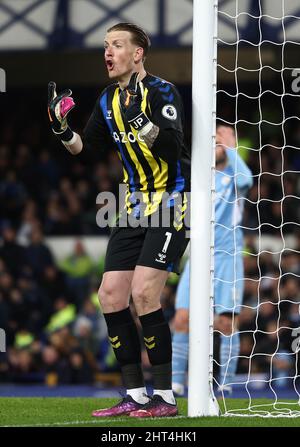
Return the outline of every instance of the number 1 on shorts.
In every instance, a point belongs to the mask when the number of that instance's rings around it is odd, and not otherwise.
[[[172,236],[172,233],[168,232],[165,233],[166,237],[167,237],[162,250],[163,253],[166,253],[168,247]]]

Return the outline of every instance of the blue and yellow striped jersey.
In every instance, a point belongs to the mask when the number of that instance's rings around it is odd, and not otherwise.
[[[121,89],[118,84],[112,84],[103,91],[97,100],[92,114],[86,126],[84,133],[84,146],[88,146],[95,150],[108,150],[113,143],[123,165],[124,181],[127,185],[126,208],[129,215],[137,204],[135,198],[138,192],[143,202],[143,216],[151,215],[160,205],[164,193],[182,192],[189,191],[190,185],[190,154],[184,143],[183,126],[183,108],[180,96],[174,85],[160,78],[148,74],[143,80],[144,92],[142,104],[142,109],[149,119],[160,128],[159,134],[151,149],[147,145],[136,129],[127,123],[122,111],[119,98]]]

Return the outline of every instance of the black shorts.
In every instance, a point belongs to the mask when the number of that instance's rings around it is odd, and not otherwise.
[[[174,226],[173,223],[169,226],[159,227],[139,227],[135,228],[131,227],[114,227],[109,240],[106,255],[104,271],[111,271],[134,270],[137,265],[145,266],[167,271],[179,273],[179,266],[181,258],[184,253],[189,241],[189,237],[188,228],[184,225],[179,228]]]

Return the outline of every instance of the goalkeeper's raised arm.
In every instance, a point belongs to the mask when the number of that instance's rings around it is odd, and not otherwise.
[[[59,138],[70,153],[76,155],[82,151],[83,145],[80,135],[72,131],[68,125],[67,118],[68,113],[74,108],[75,104],[73,98],[71,97],[72,91],[68,89],[57,95],[55,82],[51,81],[48,85],[48,114],[52,129],[55,135]]]

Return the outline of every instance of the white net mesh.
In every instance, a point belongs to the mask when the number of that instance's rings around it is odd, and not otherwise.
[[[218,62],[217,121],[221,124],[233,126],[238,143],[238,153],[252,172],[253,186],[245,193],[239,182],[244,174],[239,169],[238,159],[232,164],[233,174],[223,172],[224,182],[234,179],[234,201],[224,194],[218,197],[218,184],[216,180],[216,196],[219,203],[235,206],[235,211],[244,209],[242,221],[235,217],[228,226],[215,216],[215,312],[225,311],[230,318],[231,335],[216,326],[215,333],[214,368],[214,386],[220,390],[222,413],[226,415],[244,415],[284,417],[300,417],[299,345],[300,335],[300,243],[299,217],[300,161],[299,74],[299,42],[289,36],[296,36],[295,30],[300,31],[300,8],[294,0],[220,1],[218,16]],[[221,227],[232,234],[233,248],[225,248],[217,233]],[[218,265],[218,259],[227,259],[233,266],[233,280],[228,279]],[[234,329],[238,312],[240,349],[236,352]],[[230,288],[235,306],[227,306],[224,294]],[[221,353],[221,333],[227,340],[227,356]],[[238,260],[242,255],[245,272],[241,278]],[[227,400],[224,395],[229,391],[240,400]],[[237,296],[243,284],[243,300],[241,305]],[[243,230],[243,246],[239,246],[239,229]],[[237,374],[232,376],[233,364],[237,360]],[[216,295],[223,294],[219,305]]]

